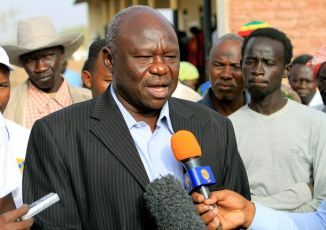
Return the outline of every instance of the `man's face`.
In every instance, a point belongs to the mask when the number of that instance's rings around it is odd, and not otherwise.
[[[131,111],[152,112],[156,110],[160,110],[164,104],[170,97],[177,85],[179,69],[179,51],[177,38],[172,27],[166,22],[156,15],[145,11],[145,14],[139,15],[139,12],[125,16],[119,27],[120,34],[117,43],[116,53],[111,55],[113,57],[106,60],[112,65],[113,80],[112,84],[118,97],[127,109]]]
[[[50,48],[44,49],[23,55],[21,58],[24,67],[28,75],[31,82],[38,88],[43,91],[48,92],[56,92],[60,86],[62,81],[61,72],[61,64],[63,60],[63,50],[59,47]]]
[[[97,97],[105,91],[112,81],[112,74],[105,65],[103,57],[102,52],[100,52],[96,61],[95,66],[91,72],[91,89],[93,97]]]
[[[241,71],[240,63],[241,57],[241,47],[242,43],[239,41],[224,40],[217,44],[213,49],[210,57],[208,66],[209,70],[209,75],[212,87],[215,97],[221,100],[229,100],[231,101],[239,97],[243,93],[244,87],[244,82],[243,77]]]
[[[295,64],[292,68],[290,75],[289,82],[292,88],[297,92],[301,99],[302,103],[307,105],[310,102],[316,91],[317,86],[316,81],[314,77],[313,72],[311,68],[303,64]]]
[[[3,113],[6,107],[9,100],[10,94],[10,79],[9,81],[10,72],[8,68],[2,64],[0,64],[0,109],[1,113]]]
[[[253,37],[248,42],[245,50],[243,59],[242,64],[242,69],[246,85],[253,99],[256,98],[263,98],[269,95],[276,93],[280,90],[282,77],[286,74],[286,70],[284,62],[284,48],[282,43],[276,40],[264,37]]]
[[[326,61],[325,64],[324,62],[320,68],[318,75],[318,79],[317,82],[318,88],[322,96],[322,98],[325,106],[326,104]]]

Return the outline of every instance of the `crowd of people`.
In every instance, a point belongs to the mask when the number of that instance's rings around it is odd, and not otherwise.
[[[183,183],[184,166],[175,159],[170,143],[172,135],[179,130],[189,130],[197,138],[203,153],[200,160],[203,165],[209,165],[216,179],[216,184],[209,186],[211,193],[208,199],[195,191],[191,195],[196,209],[207,229],[229,229],[240,228],[263,229],[326,229],[326,171],[322,169],[326,162],[326,67],[326,45],[312,55],[305,54],[294,58],[292,43],[285,33],[265,23],[253,23],[261,27],[249,32],[243,29],[238,34],[229,33],[219,37],[212,47],[207,62],[207,88],[201,93],[196,93],[197,83],[201,73],[202,63],[197,66],[194,62],[180,61],[181,54],[177,35],[170,23],[156,10],[146,6],[131,6],[117,13],[109,24],[105,39],[97,39],[89,46],[88,55],[81,72],[82,87],[72,87],[65,78],[63,70],[67,60],[81,45],[84,39],[81,33],[58,34],[49,17],[35,17],[19,21],[17,28],[17,45],[2,45],[0,53],[0,229],[156,229],[157,225],[146,206],[143,196],[146,185],[163,176],[171,174]],[[61,201],[30,219],[20,219],[29,209],[28,204],[51,192],[57,193]],[[25,82],[10,89],[10,73],[15,70],[13,65],[24,68],[29,77]],[[290,87],[285,86],[282,79],[288,79]]]

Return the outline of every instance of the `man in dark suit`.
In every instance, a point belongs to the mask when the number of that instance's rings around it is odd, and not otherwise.
[[[177,85],[179,66],[179,51],[177,37],[172,27],[166,19],[152,8],[141,6],[134,6],[125,9],[116,15],[109,26],[106,40],[108,45],[103,50],[104,61],[113,78],[112,84],[103,94],[92,100],[72,106],[52,114],[36,122],[32,130],[26,157],[24,175],[24,201],[29,203],[50,192],[57,192],[62,200],[36,217],[34,228],[57,229],[155,229],[156,225],[145,206],[143,196],[145,186],[162,175],[171,174],[182,179],[183,170],[181,164],[175,160],[170,145],[170,139],[174,132],[183,129],[193,132],[202,148],[203,154],[201,158],[202,164],[211,166],[217,182],[211,189],[227,188],[237,192],[250,199],[250,194],[246,172],[238,151],[233,128],[230,121],[211,110],[195,103],[170,97]]]

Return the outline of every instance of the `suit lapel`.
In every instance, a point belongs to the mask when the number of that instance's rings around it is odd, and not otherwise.
[[[195,115],[193,113],[185,104],[181,103],[179,99],[171,98],[169,101],[169,108],[171,121],[173,128],[174,132],[176,132],[180,130],[187,130],[192,132],[195,134],[199,134],[198,130],[197,129],[197,122],[193,119],[191,118]]]
[[[149,183],[148,177],[142,162],[131,135],[129,130],[118,107],[115,102],[111,94],[109,88],[105,93],[98,97],[92,113],[91,117],[99,121],[95,122],[95,125],[91,128],[91,132],[101,141],[135,178],[143,188]]]

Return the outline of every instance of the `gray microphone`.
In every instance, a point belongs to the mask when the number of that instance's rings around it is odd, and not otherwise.
[[[206,229],[206,227],[200,218],[196,210],[191,197],[187,193],[180,181],[171,175],[167,175],[162,177],[155,180],[151,183],[146,186],[144,196],[146,206],[151,214],[154,218],[156,222],[158,229],[199,229]]]

